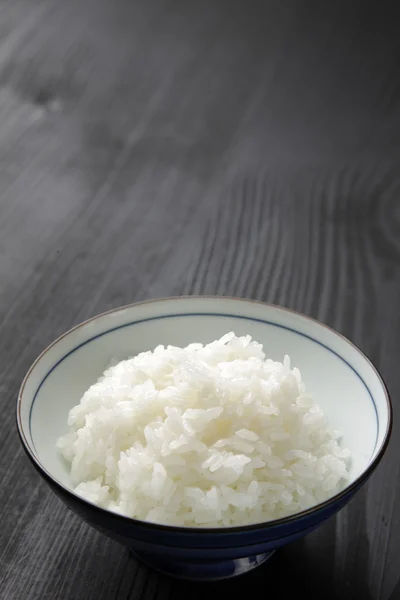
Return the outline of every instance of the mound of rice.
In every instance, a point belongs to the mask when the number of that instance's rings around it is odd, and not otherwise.
[[[298,512],[330,497],[340,489],[348,476],[349,451],[340,447],[338,433],[330,429],[319,406],[307,394],[298,369],[291,367],[289,358],[285,356],[283,363],[266,360],[262,345],[252,340],[250,336],[238,337],[231,333],[207,345],[194,343],[184,348],[159,346],[152,352],[145,352],[109,368],[99,380],[86,391],[79,404],[70,411],[68,422],[70,432],[59,440],[58,448],[71,466],[71,476],[77,494],[98,505],[130,517],[166,524],[209,527],[242,525],[279,518]]]

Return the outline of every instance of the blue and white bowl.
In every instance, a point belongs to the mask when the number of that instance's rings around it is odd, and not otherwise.
[[[168,574],[193,579],[219,579],[243,573],[264,562],[274,550],[308,533],[343,507],[366,481],[378,464],[388,444],[392,421],[392,411],[387,389],[376,369],[360,350],[342,336],[316,321],[287,309],[251,301],[218,297],[188,297],[157,300],[124,307],[93,318],[69,331],[46,349],[34,363],[23,381],[17,404],[17,424],[23,446],[36,469],[68,507],[97,529],[128,546],[143,561]],[[242,335],[249,334],[263,345],[268,357],[282,362],[284,354],[290,355],[292,364],[300,368],[308,389],[324,411],[331,425],[343,433],[343,445],[352,451],[351,472],[347,487],[327,501],[295,515],[274,521],[246,526],[215,529],[164,526],[120,516],[90,503],[74,493],[67,466],[56,449],[56,440],[67,431],[67,418],[69,410],[78,403],[85,390],[100,376],[112,360],[121,360],[143,351],[154,349],[158,344],[184,346],[193,341],[208,343],[230,331]]]

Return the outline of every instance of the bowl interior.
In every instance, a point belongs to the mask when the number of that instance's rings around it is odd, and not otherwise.
[[[20,394],[19,422],[25,442],[31,452],[52,477],[69,489],[71,485],[67,466],[56,450],[56,442],[59,436],[66,433],[68,412],[77,403],[84,392],[102,373],[111,361],[121,360],[161,344],[185,345],[195,341],[207,343],[230,331],[240,335],[249,334],[263,345],[268,357],[281,361],[286,353],[291,357],[293,366],[299,367],[308,390],[323,409],[331,425],[342,433],[343,445],[352,451],[352,459],[350,483],[363,473],[378,454],[386,436],[390,418],[385,388],[377,372],[360,351],[342,337],[320,324],[298,314],[276,307],[238,300],[219,298],[183,298],[157,301],[131,306],[97,318],[82,325],[65,335],[41,356],[30,371]]]

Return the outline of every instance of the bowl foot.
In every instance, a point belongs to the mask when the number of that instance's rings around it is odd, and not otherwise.
[[[213,581],[231,578],[248,572],[261,565],[271,557],[274,551],[269,552],[256,555],[244,558],[220,560],[181,559],[179,558],[175,559],[143,553],[133,552],[136,557],[148,566],[162,573],[176,578],[197,581]]]

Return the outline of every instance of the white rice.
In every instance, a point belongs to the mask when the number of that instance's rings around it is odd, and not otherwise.
[[[262,346],[249,336],[238,337],[231,333],[207,345],[195,343],[183,348],[158,346],[153,352],[145,352],[109,368],[99,380],[86,391],[79,404],[70,411],[68,422],[70,432],[59,440],[58,448],[71,466],[71,477],[77,494],[98,505],[130,517],[166,524],[211,527],[242,525],[275,519],[295,513],[327,499],[339,490],[348,476],[349,451],[340,447],[338,433],[330,429],[319,406],[307,394],[298,369],[291,367],[289,358],[285,356],[283,363],[266,360]]]

